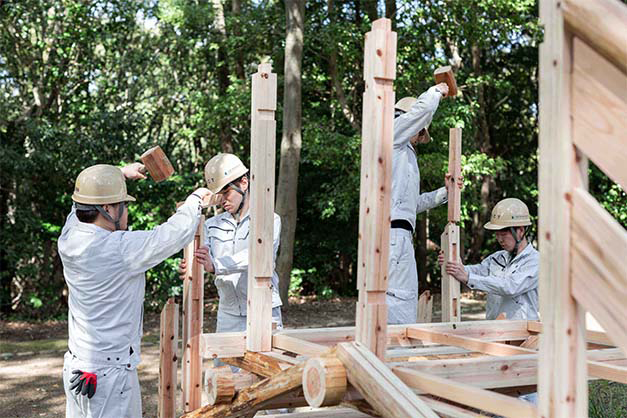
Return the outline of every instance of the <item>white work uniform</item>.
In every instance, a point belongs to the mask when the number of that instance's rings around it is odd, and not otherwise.
[[[229,212],[226,211],[209,219],[205,223],[205,244],[209,249],[210,255],[214,266],[215,282],[219,295],[219,301],[216,332],[237,332],[246,330],[247,295],[248,285],[249,246],[250,218],[248,213],[244,215],[239,223],[235,219]],[[278,275],[273,268],[272,285],[272,311],[273,321],[282,326],[280,305],[282,305],[278,288]],[[275,262],[279,246],[280,239],[281,223],[279,215],[274,214],[273,258]]]
[[[503,250],[494,253],[483,260],[480,264],[465,266],[465,270],[469,275],[468,286],[474,290],[480,290],[488,293],[486,309],[486,319],[496,319],[499,314],[505,313],[507,320],[538,320],[538,286],[539,264],[539,252],[529,243],[512,261],[509,252]]]
[[[143,307],[145,287],[145,272],[179,251],[193,239],[200,218],[201,200],[192,194],[167,222],[150,231],[109,231],[94,224],[82,223],[77,219],[74,208],[67,219],[58,242],[59,251],[69,292],[68,305],[69,351],[65,355],[63,379],[66,396],[66,417],[142,417],[141,396],[136,367],[140,361],[140,346],[143,324]],[[95,373],[97,377],[96,394],[90,399],[82,395],[76,395],[69,388],[73,370]]]
[[[409,140],[415,136],[423,129],[429,126],[442,96],[436,88],[432,87],[420,96],[410,111],[395,118],[394,123],[394,147],[392,173],[392,187],[391,220],[407,220],[415,231],[417,214],[441,205],[447,201],[447,193],[445,187],[426,193],[420,194],[420,175],[416,153]],[[414,252],[412,231],[392,227],[390,237],[389,268],[389,281],[387,294],[388,316],[388,323],[393,324],[415,323],[417,318],[418,279]]]

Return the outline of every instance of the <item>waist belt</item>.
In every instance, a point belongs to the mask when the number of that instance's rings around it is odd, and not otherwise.
[[[404,229],[413,233],[413,229],[410,222],[406,220],[392,220],[391,223],[391,228],[397,228]]]
[[[123,365],[127,367],[131,367],[131,357],[134,351],[131,347],[127,350],[116,352],[99,352],[83,349],[76,349],[76,347],[71,348],[69,343],[68,346],[68,352],[80,360],[87,362],[95,362],[100,364],[119,365]]]

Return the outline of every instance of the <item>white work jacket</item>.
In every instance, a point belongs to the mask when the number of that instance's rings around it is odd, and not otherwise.
[[[145,288],[145,272],[179,251],[193,239],[200,218],[201,200],[192,194],[167,222],[149,231],[109,231],[94,224],[80,222],[76,216],[74,207],[67,218],[58,242],[58,249],[63,265],[64,276],[69,290],[68,346],[73,355],[85,362],[95,362],[102,365],[124,364],[133,369],[140,361],[140,343],[143,325],[143,307]],[[132,347],[133,355],[129,355]]]
[[[394,147],[392,171],[392,197],[391,220],[408,220],[415,231],[416,215],[424,211],[429,210],[446,202],[447,196],[446,188],[442,187],[436,191],[420,194],[420,174],[415,150],[409,140],[417,135],[422,129],[428,127],[439,104],[441,94],[434,86],[419,96],[416,102],[408,112],[395,118],[394,123]]]
[[[488,293],[486,309],[486,319],[496,319],[499,314],[505,313],[508,320],[517,320],[521,319],[534,320],[539,319],[538,312],[538,287],[539,265],[539,252],[529,243],[523,251],[510,261],[510,254],[504,250],[496,252],[484,259],[480,264],[464,266],[469,275],[468,286],[474,290],[480,290]]]
[[[244,215],[239,224],[230,213],[226,211],[209,219],[205,223],[205,245],[208,246],[215,270],[215,282],[219,295],[219,310],[232,315],[245,316],[247,311],[248,270],[249,260],[249,244],[250,218],[248,213]],[[281,221],[279,215],[274,214],[273,259],[275,264],[280,241]],[[278,276],[273,267],[272,286],[272,307],[274,308],[282,305],[278,288]]]

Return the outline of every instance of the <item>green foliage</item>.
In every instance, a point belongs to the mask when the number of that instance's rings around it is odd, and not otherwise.
[[[591,418],[623,418],[627,417],[627,385],[615,382],[603,380],[592,381],[588,383],[589,395],[589,409],[588,413]]]

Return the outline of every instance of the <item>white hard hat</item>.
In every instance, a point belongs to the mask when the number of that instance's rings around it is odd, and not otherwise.
[[[99,164],[86,168],[80,173],[76,179],[74,192],[71,199],[75,202],[88,205],[97,205],[110,204],[128,201],[135,201],[136,199],[128,194],[124,175],[118,167],[103,164]]]
[[[225,153],[220,153],[212,158],[206,165],[204,170],[207,187],[213,194],[220,192],[225,186],[241,177],[248,172],[248,170],[238,157],[233,154]]]
[[[417,100],[416,98],[412,97],[405,97],[401,99],[395,104],[395,109],[400,110],[406,113],[410,111],[411,108]]]
[[[498,202],[493,208],[490,221],[485,224],[483,228],[490,230],[498,230],[511,227],[520,226],[527,226],[531,225],[528,208],[524,202],[516,198],[507,198]]]

